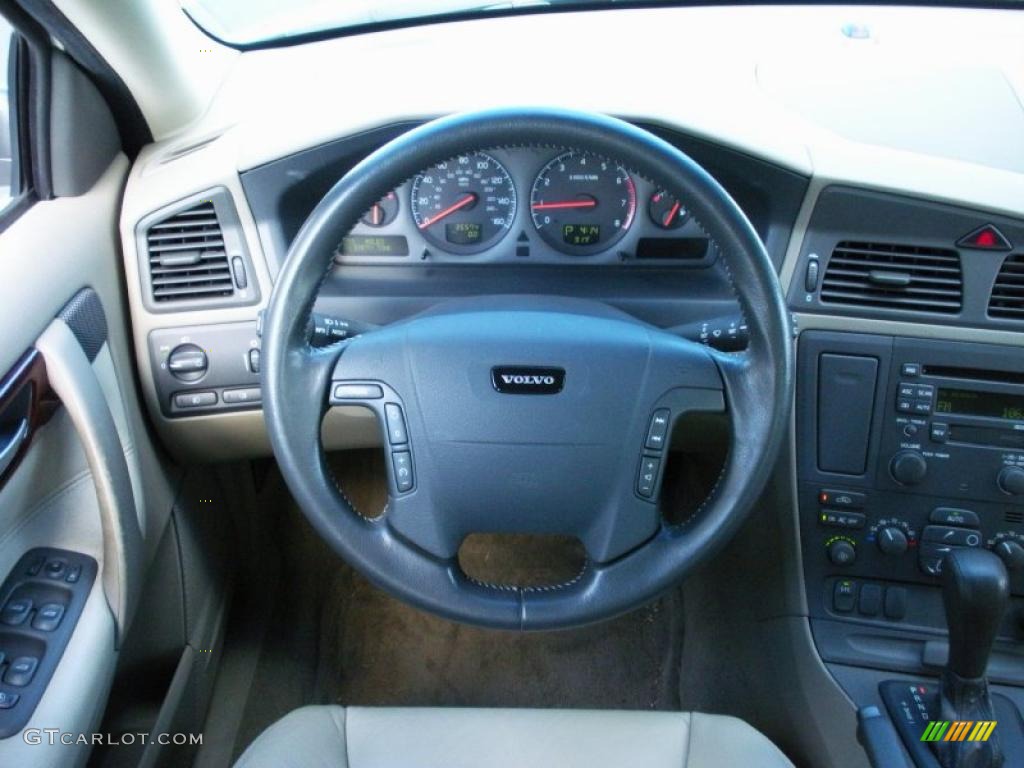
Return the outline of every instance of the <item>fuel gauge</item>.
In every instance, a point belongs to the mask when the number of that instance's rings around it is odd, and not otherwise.
[[[396,218],[399,208],[399,203],[396,191],[392,191],[383,198],[372,206],[364,215],[361,220],[366,225],[376,228],[382,227],[390,223]]]
[[[672,230],[677,229],[683,225],[688,217],[688,212],[675,197],[664,191],[657,191],[651,197],[648,204],[648,211],[651,221],[660,228],[666,230]]]

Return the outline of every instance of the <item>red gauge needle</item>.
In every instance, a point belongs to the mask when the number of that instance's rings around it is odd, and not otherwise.
[[[474,202],[478,198],[474,193],[470,193],[442,211],[424,221],[418,225],[419,230],[423,230],[461,209]]]
[[[663,224],[666,228],[670,226],[676,215],[679,211],[682,205],[677,201],[666,215],[663,220]]]
[[[530,207],[534,210],[565,209],[586,208],[591,208],[597,206],[597,201],[593,199],[587,199],[588,200],[566,201],[534,204]]]

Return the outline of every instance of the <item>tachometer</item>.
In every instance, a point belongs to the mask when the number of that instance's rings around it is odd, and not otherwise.
[[[435,166],[417,175],[413,181],[410,206],[415,223],[425,239],[441,249],[456,253],[476,253],[495,245],[511,228],[517,205],[515,189],[508,171],[493,157],[483,152],[461,156]]]
[[[565,253],[585,255],[607,249],[623,237],[633,222],[637,205],[635,184],[625,169],[604,158],[586,153],[568,152],[555,158],[540,171],[533,185],[530,204],[533,221],[542,238],[551,246]]]

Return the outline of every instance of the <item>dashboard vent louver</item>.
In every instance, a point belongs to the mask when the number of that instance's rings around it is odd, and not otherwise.
[[[821,302],[879,308],[949,314],[957,314],[961,311],[963,283],[959,254],[953,250],[929,247],[843,241],[836,246],[829,260],[821,288]]]
[[[1017,510],[1007,510],[1004,514],[1005,522],[1017,524],[1024,522],[1024,513]]]
[[[176,213],[150,226],[146,234],[152,297],[158,303],[228,297],[234,294],[234,285],[224,242],[222,230],[213,201],[206,201]]]
[[[1018,320],[1024,320],[1024,254],[1015,254],[1006,258],[997,276],[993,287],[988,306],[988,313],[990,317]]]

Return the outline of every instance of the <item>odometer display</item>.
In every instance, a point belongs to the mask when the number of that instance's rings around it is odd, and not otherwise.
[[[486,153],[476,153],[461,156],[435,166],[417,175],[413,181],[410,206],[416,226],[428,242],[446,251],[457,253],[476,253],[495,245],[510,229],[516,213],[516,194],[510,175],[501,163]]]
[[[531,216],[540,236],[552,247],[569,254],[585,255],[605,250],[620,240],[628,230],[636,216],[636,186],[625,169],[604,158],[586,153],[568,152],[553,159],[538,174],[531,192]]]

